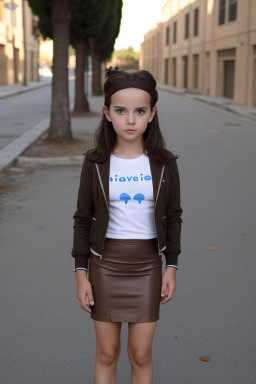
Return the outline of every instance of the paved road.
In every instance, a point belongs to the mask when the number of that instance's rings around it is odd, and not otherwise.
[[[255,199],[256,127],[253,122],[216,108],[183,97],[161,92],[159,106],[160,120],[168,148],[180,156],[178,162],[181,176],[183,216],[182,251],[180,258],[178,276],[178,289],[173,302],[162,307],[154,342],[155,384],[254,384],[256,375],[255,362],[256,343],[255,330],[255,304],[256,300],[255,283]],[[92,375],[95,346],[95,337],[91,320],[78,306],[75,299],[75,281],[73,273],[73,261],[70,255],[72,244],[72,218],[75,208],[80,171],[78,167],[43,169],[28,173],[14,169],[10,173],[17,186],[1,195],[2,211],[0,224],[1,258],[1,276],[0,280],[1,314],[0,326],[2,331],[0,382],[4,384],[35,383],[40,384],[93,383]],[[118,384],[129,384],[129,366],[126,354],[127,327],[124,323],[122,333],[122,351],[118,368]],[[210,364],[198,360],[201,355],[211,357]],[[214,251],[208,249],[211,245],[219,248]]]
[[[16,138],[49,116],[51,108],[51,85],[45,86],[45,87],[4,99],[0,100],[0,114],[1,118],[0,127],[0,149],[4,148],[8,144]],[[71,109],[73,107],[74,97],[74,81],[70,80],[69,84],[70,102]]]

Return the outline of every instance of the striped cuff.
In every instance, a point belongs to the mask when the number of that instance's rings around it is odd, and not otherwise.
[[[75,268],[74,272],[76,272],[78,270],[83,270],[88,271],[88,269],[81,267],[77,267],[79,268]]]
[[[166,265],[165,269],[166,268],[169,267],[173,267],[177,269],[178,269],[178,266],[174,265]]]

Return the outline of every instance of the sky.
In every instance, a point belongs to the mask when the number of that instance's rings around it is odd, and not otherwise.
[[[115,49],[117,50],[131,46],[137,51],[141,50],[140,49],[140,44],[143,40],[144,34],[152,28],[156,23],[160,21],[162,16],[161,9],[166,0],[123,0],[123,4],[121,26],[119,35],[115,43]]]

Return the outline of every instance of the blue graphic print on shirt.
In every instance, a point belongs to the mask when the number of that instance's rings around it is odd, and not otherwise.
[[[142,181],[148,181],[152,180],[152,177],[149,175],[145,175],[144,177],[142,172],[140,175],[141,176],[124,176],[118,177],[120,176],[116,175],[113,177],[110,176],[109,181],[112,182],[124,182],[137,181],[135,182]]]
[[[130,195],[126,193],[121,193],[123,194],[120,194],[119,198],[121,199],[119,200],[124,200],[126,205],[130,199],[131,201],[131,199]],[[141,193],[137,193],[133,198],[133,199],[138,201],[139,203],[140,205],[141,203],[141,201],[145,200],[145,196],[142,194]]]
[[[126,193],[123,193],[119,195],[120,199],[120,200],[124,200],[125,202],[126,205],[130,199],[131,201],[131,197]]]
[[[142,200],[143,201],[145,198],[145,196],[143,194],[139,193],[137,193],[133,198],[133,199],[138,201],[139,203],[140,205]]]

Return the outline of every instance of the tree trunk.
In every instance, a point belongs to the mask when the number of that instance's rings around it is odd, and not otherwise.
[[[51,20],[54,45],[53,68],[52,92],[51,120],[49,134],[49,138],[58,141],[69,139],[72,139],[69,102],[68,77],[68,57],[69,35],[70,16],[68,6],[69,0],[54,0],[54,2]]]
[[[76,45],[75,43],[76,57],[76,68],[75,91],[75,100],[74,111],[79,113],[84,112],[88,112],[89,110],[89,105],[85,92],[85,65],[86,51],[87,45],[85,40],[81,38],[81,39],[77,40]]]
[[[101,80],[101,66],[100,53],[100,49],[96,47],[92,38],[90,39],[89,39],[91,51],[92,65],[92,93],[95,97],[96,96],[102,95]]]

